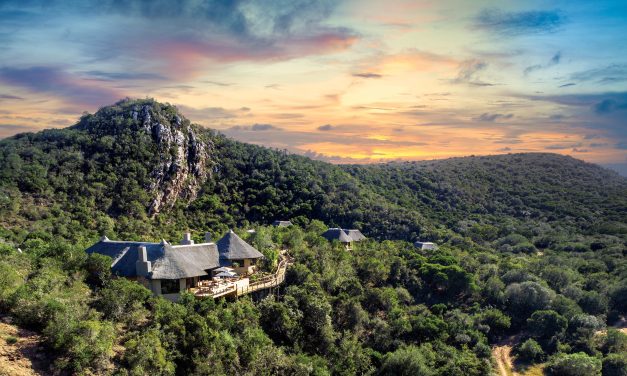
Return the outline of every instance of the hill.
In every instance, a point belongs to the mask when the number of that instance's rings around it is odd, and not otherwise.
[[[523,224],[535,225],[538,231],[566,231],[570,234],[627,234],[627,179],[610,170],[566,156],[543,153],[528,153],[458,158],[442,160],[343,167],[353,176],[393,203],[405,207],[410,207],[421,212],[431,221],[444,224],[460,233],[472,236],[476,239],[491,240],[487,233],[475,235],[473,230],[484,230],[496,226],[498,232],[511,232],[512,227]]]
[[[426,224],[419,213],[389,202],[338,167],[317,161],[231,140],[215,132],[190,123],[172,106],[160,104],[151,100],[125,100],[81,118],[75,126],[65,129],[22,134],[0,141],[0,213],[5,229],[43,230],[69,238],[86,229],[91,236],[101,233],[128,237],[158,236],[185,228],[220,231],[248,222],[266,223],[278,218],[308,217],[322,219],[331,224],[367,228],[371,235],[398,237],[416,236]]]
[[[627,336],[607,326],[623,322],[627,313],[626,180],[592,164],[553,154],[520,154],[360,166],[338,166],[230,140],[218,133],[190,123],[175,107],[150,100],[125,100],[82,117],[72,128],[22,134],[0,141],[0,313],[12,322],[3,335],[8,356],[27,371],[29,358],[17,357],[16,350],[42,361],[41,366],[55,374],[138,375],[458,375],[481,376],[494,373],[492,351],[511,337],[516,367],[538,369],[540,363],[552,374],[602,375],[627,373]],[[139,283],[111,275],[112,259],[98,254],[88,256],[84,250],[103,234],[113,239],[175,241],[190,228],[198,241],[208,228],[217,236],[231,227],[268,257],[258,267],[267,269],[280,250],[288,249],[292,262],[276,295],[259,301],[199,299],[184,291],[178,304],[154,295]],[[371,239],[354,244],[351,251],[320,236],[328,225],[361,228]],[[418,238],[436,240],[438,250],[421,250],[406,241]],[[275,227],[266,225],[276,218],[293,220],[295,226]],[[21,351],[36,342],[34,354]]]
[[[175,107],[152,100],[127,100],[84,116],[71,128],[22,134],[0,141],[0,214],[5,238],[21,238],[28,231],[43,231],[69,238],[79,236],[94,237],[100,234],[130,238],[175,235],[184,227],[202,232],[208,229],[216,232],[247,223],[267,223],[278,218],[316,218],[331,225],[362,228],[367,235],[381,238],[412,240],[419,237],[442,241],[451,236],[451,230],[466,236],[469,226],[510,226],[531,221],[552,227],[563,226],[578,231],[624,232],[627,213],[627,180],[597,166],[554,154],[523,154],[461,158],[429,162],[395,163],[366,166],[338,166],[232,140],[214,131],[190,123]]]

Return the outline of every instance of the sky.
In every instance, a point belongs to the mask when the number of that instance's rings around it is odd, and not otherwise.
[[[184,1],[142,0],[59,1],[55,0],[0,0],[0,137],[74,124],[83,112],[92,112],[125,97],[150,98],[176,105],[188,119],[239,140],[282,149],[335,163],[363,163],[521,152],[554,152],[627,170],[627,0],[514,1],[454,0],[427,1],[195,0]]]

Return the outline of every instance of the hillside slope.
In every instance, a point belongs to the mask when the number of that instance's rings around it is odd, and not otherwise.
[[[175,236],[183,229],[220,231],[250,222],[267,223],[278,218],[315,218],[333,225],[362,228],[368,236],[411,240],[419,237],[437,240],[450,238],[450,230],[467,235],[467,227],[487,225],[501,227],[530,222],[569,227],[578,231],[602,230],[611,234],[624,233],[627,213],[627,180],[597,166],[566,157],[550,154],[525,154],[461,158],[430,162],[396,163],[366,166],[338,166],[228,139],[218,133],[190,123],[175,107],[152,100],[127,100],[101,109],[93,115],[84,115],[75,126],[65,129],[22,134],[0,141],[0,213],[4,233],[0,237],[21,239],[30,231],[43,231],[66,238],[91,237],[101,234],[129,238]]]
[[[460,221],[472,219],[498,226],[505,218],[524,221],[529,220],[567,226],[572,230],[589,232],[606,231],[615,232],[619,226],[623,231],[627,230],[622,224],[627,223],[627,180],[614,172],[567,156],[544,153],[529,153],[457,158],[419,162],[393,163],[364,166],[344,166],[345,170],[397,205],[418,209],[431,219],[445,222],[450,226],[461,226]]]
[[[6,238],[20,237],[19,232],[42,231],[68,238],[101,234],[130,238],[175,235],[184,227],[202,232],[208,229],[218,232],[248,221],[266,223],[278,218],[294,218],[300,216],[320,219],[335,225],[364,228],[370,235],[400,238],[412,238],[429,226],[418,212],[392,203],[336,166],[281,152],[230,140],[215,132],[190,123],[173,106],[161,104],[151,100],[125,100],[99,110],[96,114],[83,116],[75,126],[64,129],[22,134],[0,141],[0,215]]]

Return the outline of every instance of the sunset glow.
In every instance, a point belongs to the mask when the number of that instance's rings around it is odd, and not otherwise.
[[[174,104],[193,122],[221,131],[234,138],[338,163],[362,163],[396,160],[419,160],[457,156],[538,151],[562,153],[601,164],[627,163],[627,3],[623,1],[461,1],[274,1],[108,1],[54,2],[38,1],[0,2],[0,136],[72,125],[84,111],[93,112],[124,97],[149,97]]]

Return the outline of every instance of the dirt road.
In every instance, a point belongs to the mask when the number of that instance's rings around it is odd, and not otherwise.
[[[0,376],[32,376],[50,374],[47,372],[48,366],[46,353],[41,344],[41,337],[37,334],[33,332],[19,328],[14,325],[0,321]]]

